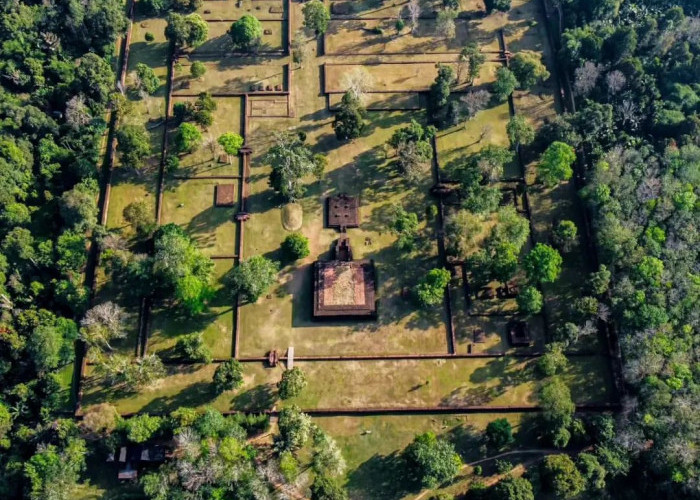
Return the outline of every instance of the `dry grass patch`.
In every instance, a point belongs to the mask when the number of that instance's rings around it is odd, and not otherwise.
[[[206,92],[222,95],[232,95],[255,91],[261,84],[265,90],[268,86],[273,90],[278,87],[286,91],[286,69],[287,57],[255,58],[225,57],[213,59],[192,57],[182,61],[182,71],[176,75],[174,86],[174,95],[185,94],[191,95]],[[194,80],[190,76],[190,64],[196,59],[205,64],[207,71],[203,77]]]

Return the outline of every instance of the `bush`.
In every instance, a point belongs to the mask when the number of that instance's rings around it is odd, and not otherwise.
[[[462,461],[451,443],[437,438],[433,432],[427,432],[416,436],[414,440],[405,450],[403,454],[409,466],[425,487],[432,488],[443,482],[450,480],[458,473]]]
[[[543,298],[541,292],[533,286],[528,286],[521,290],[516,299],[519,311],[528,315],[538,314],[541,310],[543,305]]]
[[[227,391],[239,388],[243,382],[243,368],[240,362],[234,359],[230,359],[220,364],[217,368],[213,377],[213,382],[217,393],[221,393]]]
[[[229,31],[230,36],[234,46],[246,50],[250,50],[259,44],[263,31],[260,21],[254,16],[249,14],[245,14],[235,22],[232,25]]]
[[[175,347],[176,352],[184,359],[193,362],[202,362],[207,364],[212,362],[212,355],[210,350],[205,344],[201,333],[192,333],[179,338]]]
[[[514,440],[512,433],[512,427],[506,418],[501,418],[488,423],[486,430],[486,435],[488,443],[496,449],[500,449],[512,443]]]
[[[197,150],[201,146],[202,140],[201,132],[194,125],[187,123],[182,123],[178,128],[174,140],[176,151],[180,153],[191,153]]]
[[[419,304],[423,307],[428,307],[440,304],[444,297],[444,291],[448,284],[451,278],[450,272],[443,268],[436,268],[429,271],[418,284],[415,291]]]
[[[306,386],[307,382],[305,374],[299,367],[292,368],[294,369],[283,371],[282,378],[278,384],[279,395],[281,399],[289,399],[298,396]]]
[[[141,414],[124,421],[124,427],[126,431],[126,435],[128,440],[134,443],[143,443],[147,441],[158,431],[159,431],[163,422],[162,418],[155,416],[151,416],[147,414]]]
[[[155,40],[155,38],[154,34],[150,32],[146,32],[144,37],[147,42],[151,42]]]
[[[193,78],[199,78],[203,76],[206,72],[206,66],[200,61],[194,61],[191,66],[190,69],[190,73]]]

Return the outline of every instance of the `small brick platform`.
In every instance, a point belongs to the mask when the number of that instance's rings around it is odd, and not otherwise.
[[[327,198],[328,222],[328,227],[342,230],[346,228],[355,228],[359,226],[359,203],[358,198],[343,193],[336,196]]]
[[[231,207],[235,205],[236,199],[235,184],[221,184],[215,186],[215,207]]]

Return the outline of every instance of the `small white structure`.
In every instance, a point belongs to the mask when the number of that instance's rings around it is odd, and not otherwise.
[[[294,348],[295,347],[292,346],[288,347],[287,356],[287,369],[290,370],[294,367]]]

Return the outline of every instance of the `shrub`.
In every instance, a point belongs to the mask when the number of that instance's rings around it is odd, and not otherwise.
[[[298,396],[306,386],[307,382],[305,374],[299,367],[292,368],[294,369],[283,371],[282,378],[278,384],[279,396],[283,399],[289,399]]]
[[[448,284],[451,278],[450,272],[443,268],[434,268],[428,272],[418,284],[416,288],[416,294],[419,304],[423,307],[428,307],[438,305],[443,299],[444,295],[444,291]]]
[[[146,32],[144,37],[147,42],[151,42],[155,40],[155,38],[154,34],[150,32]]]
[[[191,66],[190,69],[190,73],[193,78],[199,78],[203,76],[206,72],[206,66],[200,61],[194,61]]]
[[[239,388],[243,382],[243,368],[240,362],[234,359],[229,359],[219,365],[216,369],[213,377],[213,381],[216,392],[219,393]]]

